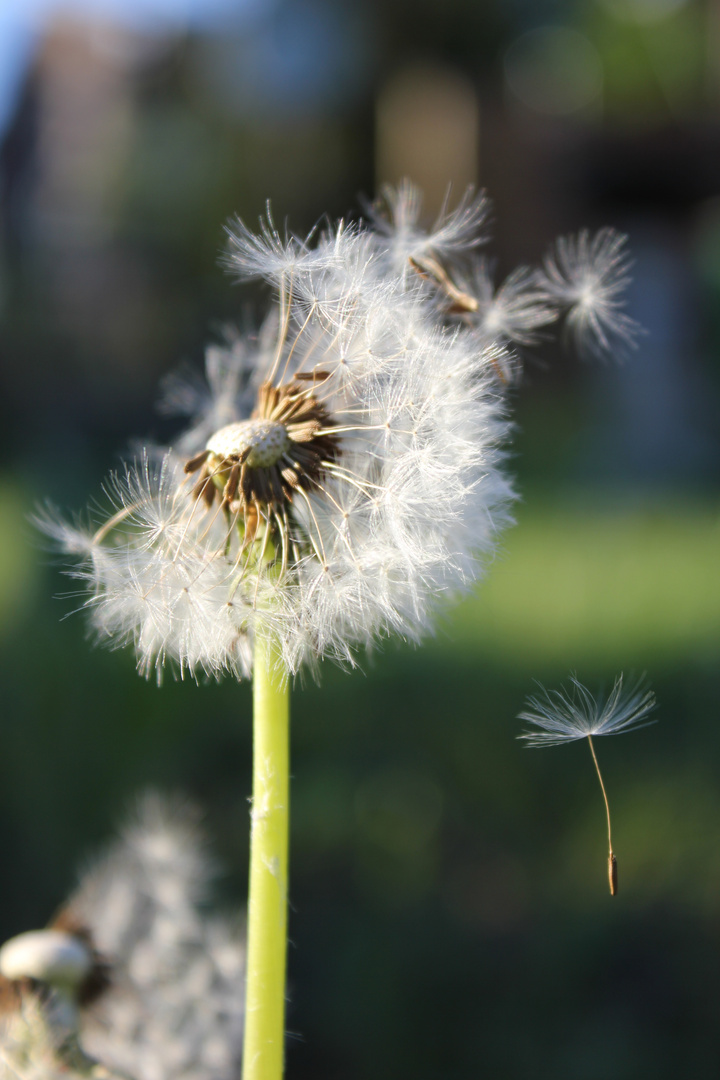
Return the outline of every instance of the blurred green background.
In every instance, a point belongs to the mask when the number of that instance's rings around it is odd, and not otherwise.
[[[78,867],[107,840],[134,794],[149,786],[187,792],[204,806],[213,843],[227,870],[220,889],[225,905],[244,903],[251,745],[249,687],[168,682],[160,689],[137,678],[131,655],[89,649],[78,600],[27,521],[45,497],[70,510],[83,508],[132,436],[167,439],[174,424],[153,411],[158,379],[182,362],[199,368],[203,343],[229,321],[242,322],[262,294],[235,288],[218,267],[223,222],[236,211],[252,224],[271,198],[276,219],[303,234],[322,216],[353,213],[379,182],[412,175],[435,208],[448,181],[486,186],[496,203],[494,252],[501,275],[520,262],[537,262],[556,234],[610,223],[628,232],[636,262],[629,309],[649,331],[625,365],[585,366],[560,346],[530,356],[516,400],[517,521],[478,592],[446,615],[435,639],[418,651],[390,642],[350,675],[329,667],[295,690],[288,1080],[451,1080],[470,1077],[571,1080],[718,1076],[720,990],[720,608],[717,420],[720,338],[720,14],[711,0],[469,0],[333,4],[328,0],[5,2],[0,9],[0,312],[2,319],[0,526],[0,641],[3,665],[0,731],[0,938],[44,923],[73,885]],[[581,743],[542,753],[523,750],[516,716],[536,679],[554,686],[574,670],[591,688],[607,687],[620,670],[648,676],[660,702],[657,727],[597,746],[613,810],[621,889],[616,901],[606,895],[604,811],[588,751]]]

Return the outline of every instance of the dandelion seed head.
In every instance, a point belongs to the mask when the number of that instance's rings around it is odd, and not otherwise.
[[[544,283],[526,269],[515,272],[496,290],[486,265],[474,255],[487,214],[487,201],[470,192],[427,231],[419,225],[420,194],[407,183],[386,192],[370,223],[329,225],[305,238],[280,235],[268,214],[256,235],[238,220],[229,227],[228,265],[239,278],[261,277],[272,289],[271,308],[256,333],[231,333],[205,353],[206,382],[187,376],[166,381],[163,408],[186,416],[187,426],[165,451],[144,450],[105,486],[110,505],[90,532],[47,514],[40,526],[79,563],[70,573],[89,588],[85,605],[100,641],[134,647],[140,672],[160,678],[166,665],[193,677],[251,674],[254,637],[260,632],[274,636],[286,673],[327,657],[350,663],[355,652],[392,633],[416,642],[432,631],[441,606],[474,586],[509,520],[514,493],[506,472],[507,392],[515,345],[528,345],[559,310],[557,274]],[[619,300],[612,274],[621,256],[583,239],[583,266],[593,257],[610,310]],[[581,258],[566,244],[561,278]],[[588,319],[603,327],[596,305]]]

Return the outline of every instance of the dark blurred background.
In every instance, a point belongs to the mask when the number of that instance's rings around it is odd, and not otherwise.
[[[436,639],[418,651],[392,643],[350,675],[329,668],[295,692],[288,1080],[451,1080],[488,1075],[500,1080],[623,1080],[640,1076],[716,1078],[720,1056],[720,764],[718,425],[720,330],[720,10],[714,0],[353,0],[4,0],[0,6],[0,294],[2,365],[0,508],[0,641],[4,663],[0,731],[0,938],[44,923],[73,885],[78,867],[108,838],[133,794],[150,785],[187,792],[204,806],[214,846],[227,868],[221,895],[229,907],[245,902],[251,748],[249,687],[142,682],[129,654],[89,649],[77,598],[53,599],[69,589],[26,518],[45,497],[70,510],[83,508],[132,436],[168,439],[174,425],[154,411],[158,379],[181,363],[200,366],[204,342],[252,311],[258,292],[238,289],[218,267],[223,222],[236,211],[253,224],[270,198],[276,219],[303,234],[322,216],[350,214],[381,183],[409,175],[425,189],[428,211],[437,209],[448,182],[485,186],[494,200],[498,273],[540,258],[556,234],[609,223],[628,232],[636,263],[629,310],[649,331],[625,364],[585,365],[561,348],[545,348],[529,361],[516,400],[515,470],[523,501],[485,585],[444,620]],[[646,672],[661,702],[657,727],[598,745],[614,815],[622,891],[607,897],[603,806],[587,748],[578,744],[543,753],[522,750],[515,718],[536,678],[554,686],[572,670],[596,689],[620,672]]]

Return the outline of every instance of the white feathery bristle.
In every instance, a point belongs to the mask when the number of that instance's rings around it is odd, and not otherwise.
[[[556,321],[558,312],[538,286],[535,273],[526,267],[518,267],[495,289],[490,269],[486,261],[480,260],[469,290],[478,297],[479,304],[476,322],[483,338],[489,342],[508,342],[527,346],[537,342],[542,328]]]
[[[549,691],[541,686],[541,693],[528,699],[527,707],[518,717],[533,726],[529,731],[519,736],[530,747],[545,747],[584,738],[630,732],[653,722],[649,717],[656,707],[655,695],[641,682],[627,690],[623,690],[623,675],[616,678],[612,689],[607,697],[596,697],[573,675],[570,680],[570,687]]]
[[[442,259],[475,249],[487,239],[481,230],[490,215],[490,203],[484,193],[476,193],[472,187],[468,188],[454,209],[447,210],[447,198],[434,224],[427,231],[419,225],[422,208],[422,195],[418,188],[406,179],[397,188],[387,185],[383,187],[380,201],[370,210],[377,229],[389,237],[388,260],[395,271],[404,271],[409,258],[420,258],[430,253]],[[384,212],[387,207],[388,217]]]
[[[261,230],[259,234],[252,232],[238,216],[227,226],[228,244],[227,264],[229,269],[243,278],[261,277],[273,282],[291,274],[296,267],[308,257],[309,251],[306,244],[291,235],[283,242],[273,222],[268,208],[268,216],[260,221]]]

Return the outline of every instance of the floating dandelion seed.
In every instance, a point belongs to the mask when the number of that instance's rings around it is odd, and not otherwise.
[[[610,809],[607,795],[593,743],[593,737],[630,732],[653,722],[647,719],[656,706],[655,695],[641,684],[623,692],[623,676],[619,675],[607,699],[595,698],[575,676],[571,676],[571,688],[549,691],[542,688],[541,695],[529,698],[527,710],[520,713],[519,717],[538,728],[518,736],[530,747],[545,747],[587,738],[601,788],[606,811],[609,849],[608,870],[610,893],[615,897],[618,888],[617,861],[612,845]]]
[[[618,356],[635,347],[637,337],[642,331],[640,325],[625,313],[622,295],[630,281],[629,272],[632,262],[628,253],[626,236],[611,228],[604,228],[594,235],[583,229],[579,235],[559,238],[552,252],[546,256],[543,269],[535,273],[534,279],[541,296],[566,314],[566,324],[581,351],[598,358],[613,353]]]

